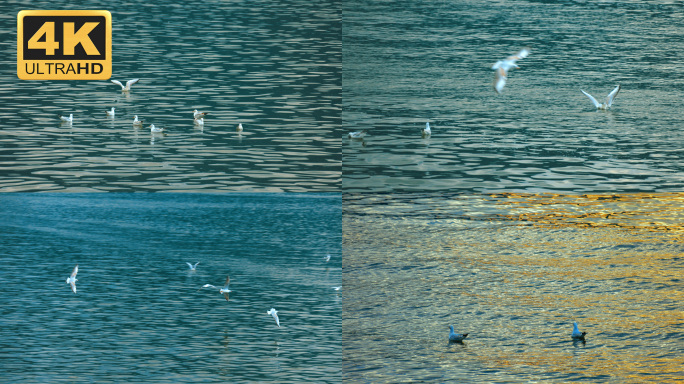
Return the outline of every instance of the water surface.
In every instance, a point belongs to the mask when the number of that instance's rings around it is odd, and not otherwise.
[[[62,1],[11,1],[0,4],[0,45],[3,52],[0,64],[0,191],[157,191],[338,192],[341,174],[340,132],[341,116],[341,10],[337,2],[269,1],[108,2],[92,1],[77,5]],[[141,79],[127,95],[109,81],[19,81],[16,75],[16,15],[21,9],[109,9],[113,26],[113,80]],[[210,112],[203,127],[193,125],[193,109]],[[61,124],[56,115],[75,115],[73,125]],[[150,135],[149,124],[166,129],[166,135]],[[145,129],[132,126],[134,114],[145,120]],[[116,118],[108,118],[104,112],[115,106]],[[245,127],[242,136],[235,132],[239,122]]]
[[[338,194],[4,194],[0,196],[0,249],[4,269],[0,291],[0,381],[18,383],[92,382],[105,383],[193,382],[198,383],[255,382],[294,383],[341,382],[341,295],[330,287],[341,285],[341,206]],[[228,274],[231,278],[229,302],[215,290],[199,288],[206,284],[222,286]],[[65,282],[77,263],[79,267],[76,295]],[[267,312],[272,306],[279,311],[281,329]],[[195,272],[190,272],[185,262],[199,263]]]
[[[678,63],[684,48],[681,32],[684,27],[684,11],[678,4],[659,1],[481,1],[368,2],[355,0],[344,2],[343,55],[343,119],[345,132],[367,129],[368,134],[363,141],[343,140],[343,186],[346,192],[434,191],[455,190],[466,192],[608,192],[681,191],[684,186],[682,117],[684,108],[678,101],[684,97],[684,70]],[[520,69],[511,71],[501,96],[492,89],[493,63],[526,47],[532,48],[529,57],[518,62]],[[597,111],[580,88],[602,100],[619,84],[623,86],[610,112]],[[422,140],[420,131],[429,120],[433,137]]]
[[[403,382],[548,382],[672,383],[684,381],[684,318],[681,311],[684,263],[682,256],[683,195],[602,195],[572,196],[536,195],[460,195],[408,194],[378,195],[350,194],[344,196],[343,236],[345,301],[343,307],[343,378],[350,382],[396,383]],[[470,334],[462,344],[448,344],[448,325],[454,325],[456,331]],[[573,320],[588,333],[585,343],[571,341]]]

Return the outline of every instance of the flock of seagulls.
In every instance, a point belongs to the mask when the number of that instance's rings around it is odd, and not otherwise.
[[[501,94],[506,84],[508,74],[511,69],[520,69],[516,62],[525,58],[530,54],[530,48],[523,48],[517,53],[495,62],[491,68],[495,73],[493,85],[494,90],[499,94]],[[622,87],[619,84],[607,97],[605,103],[600,103],[590,94],[580,89],[581,92],[589,98],[597,110],[607,110],[611,108],[615,98]],[[366,131],[348,132],[348,138],[354,140],[361,140],[366,136]],[[432,135],[428,121],[425,128],[421,129],[421,134],[422,138],[428,138]]]
[[[117,80],[110,80],[111,82],[120,86],[123,93],[130,93],[132,85],[137,83],[141,79],[134,79],[127,81],[125,85]],[[209,114],[206,112],[201,112],[195,109],[193,112],[193,116],[194,124],[198,126],[203,126],[205,116]],[[73,113],[68,116],[57,115],[62,123],[73,124],[74,120]],[[148,127],[152,134],[165,132],[165,129],[152,124]],[[135,115],[132,122],[133,126],[139,127],[143,125],[143,120],[138,119],[138,115]],[[107,117],[114,118],[115,116],[115,107],[112,107],[111,110],[105,110]],[[241,123],[236,127],[236,131],[241,135],[244,129]]]
[[[455,333],[453,325],[449,325],[450,332],[448,339],[450,343],[460,343],[470,334],[466,333],[460,334]],[[575,341],[585,341],[585,336],[588,332],[581,332],[579,331],[577,322],[573,322],[573,330],[571,335],[571,339]]]
[[[226,301],[229,301],[229,293],[232,292],[229,287],[230,283],[230,276],[227,276],[225,281],[223,287],[219,288],[211,284],[205,284],[196,291],[199,291],[204,288],[210,288],[217,289],[224,297]],[[78,265],[76,265],[73,270],[70,276],[66,279],[66,283],[69,284],[73,293],[77,293],[76,284],[78,280],[76,276],[78,272]],[[278,315],[277,314],[278,312],[274,307],[265,313],[273,317],[278,327],[281,327]],[[194,263],[186,262],[190,271],[196,271],[199,262]],[[331,288],[336,291],[341,290],[342,286],[336,286]],[[331,256],[329,254],[325,256],[326,262],[330,260]]]

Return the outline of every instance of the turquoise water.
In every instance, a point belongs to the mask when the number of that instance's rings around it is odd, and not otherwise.
[[[0,194],[0,248],[4,270],[0,287],[0,382],[44,383],[49,382],[224,382],[333,383],[341,381],[341,294],[330,288],[341,284],[341,207],[339,194],[284,195],[280,194]],[[229,302],[215,290],[199,288],[206,284],[222,286],[228,274],[231,278]],[[79,267],[76,295],[65,282],[77,263]],[[278,310],[281,329],[267,312],[272,306]],[[195,272],[190,272],[185,262],[199,263]]]

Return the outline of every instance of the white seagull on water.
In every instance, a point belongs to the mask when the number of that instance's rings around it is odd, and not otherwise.
[[[225,299],[229,301],[229,293],[232,292],[229,288],[230,277],[228,276],[224,284],[224,288],[219,288],[210,284],[206,284],[201,287],[198,291],[203,288],[210,287],[210,288],[219,289],[219,292],[224,295]]]
[[[139,120],[137,115],[134,116],[133,125],[140,126],[143,124],[143,120]]]
[[[613,89],[607,97],[605,103],[600,103],[591,95],[584,91],[580,89],[582,93],[586,95],[592,102],[597,109],[604,110],[610,109],[611,106],[614,100],[621,88],[619,84],[615,89]]]
[[[208,113],[198,111],[196,108],[193,112],[194,116],[194,119],[203,118],[210,113],[206,112]]]
[[[154,124],[153,124],[149,126],[151,133],[162,133],[164,130],[164,128],[159,128],[154,126]]]
[[[528,56],[530,52],[530,48],[524,48],[516,54],[508,57],[506,59],[497,61],[492,67],[491,70],[496,70],[496,74],[494,82],[494,88],[496,92],[500,94],[505,86],[508,73],[509,70],[513,68],[520,69],[515,62]]]
[[[586,336],[587,332],[581,332],[579,331],[577,322],[573,322],[573,326],[572,339],[576,340],[580,340],[584,341],[585,339],[585,334]]]
[[[110,80],[111,82],[120,86],[121,86],[123,92],[127,92],[130,91],[132,85],[138,82],[140,80],[138,79],[133,79],[126,82],[125,87],[120,81],[116,80]]]
[[[462,334],[456,334],[452,325],[450,325],[449,328],[450,328],[449,341],[452,342],[460,342],[465,339],[468,335],[468,333]]]
[[[360,139],[364,138],[367,132],[366,130],[361,130],[363,131],[350,132],[347,136],[351,139]]]
[[[62,123],[63,122],[72,123],[73,121],[73,114],[70,114],[69,117],[61,116],[63,115],[58,115]]]
[[[280,327],[279,320],[276,309],[275,308],[271,308],[268,312],[267,310],[267,314],[271,315],[275,320],[276,323],[278,327]]]
[[[78,272],[78,266],[77,264],[74,268],[70,277],[66,279],[66,283],[70,285],[73,292],[76,293],[76,284],[75,286],[76,280],[77,282],[76,276]]]
[[[108,117],[114,117],[115,115],[115,108],[113,107],[110,109],[112,110],[106,111]]]
[[[430,126],[428,121],[425,128],[421,130],[422,136],[423,138],[431,136],[431,131]]]
[[[188,262],[185,263],[189,266],[190,270],[195,271],[197,266],[200,262],[195,263],[194,265]]]
[[[236,129],[237,134],[238,133],[242,133],[243,131],[243,127],[241,123],[239,123]]]

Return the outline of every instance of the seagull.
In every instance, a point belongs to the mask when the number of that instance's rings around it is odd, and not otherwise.
[[[196,108],[193,112],[194,114],[194,118],[196,119],[200,118],[204,118],[207,114],[208,116],[208,111],[207,113],[198,111]]]
[[[130,91],[132,85],[138,82],[140,80],[138,79],[134,79],[127,81],[125,87],[120,81],[116,80],[111,80],[111,82],[120,86],[121,86],[123,92],[127,92]]]
[[[611,106],[614,100],[621,88],[619,84],[607,97],[605,103],[600,103],[592,96],[586,92],[580,89],[582,93],[586,95],[592,102],[597,109],[604,110],[610,109]]]
[[[110,111],[106,111],[108,117],[114,117],[115,115],[115,109],[113,106],[112,109]]]
[[[524,48],[516,54],[508,57],[506,59],[497,61],[492,67],[491,69],[496,71],[496,76],[494,82],[494,88],[496,92],[500,94],[505,86],[508,73],[509,70],[513,68],[520,69],[515,62],[528,56],[530,52],[530,48]]]
[[[189,266],[190,270],[195,271],[197,266],[200,262],[198,262],[193,265],[191,263],[187,262],[185,263]]]
[[[330,287],[333,289],[336,291],[337,291],[341,290],[342,286],[336,286],[334,287]]]
[[[468,335],[467,333],[463,334],[456,334],[452,325],[450,325],[449,328],[450,328],[449,341],[452,342],[460,342],[465,339]]]
[[[587,332],[581,332],[579,331],[577,322],[574,322],[573,325],[572,339],[575,340],[580,340],[584,341],[585,339],[585,334],[586,336]]]
[[[329,254],[324,257],[327,263],[328,262],[329,262],[331,258],[331,255]]]
[[[421,130],[423,138],[431,136],[431,130],[429,124],[429,122],[427,122],[425,128]]]
[[[140,126],[143,124],[143,120],[139,120],[137,115],[134,116],[133,125]]]
[[[149,126],[151,133],[162,133],[164,130],[164,128],[158,128],[153,125],[155,124],[153,124]]]
[[[366,130],[361,130],[363,131],[350,132],[347,136],[351,139],[362,139],[366,134],[367,133]]]
[[[66,279],[66,283],[71,285],[71,289],[75,294],[76,292],[76,286],[75,284],[77,280],[76,277],[78,270],[78,266],[77,264],[74,268],[72,273],[70,277]]]
[[[229,298],[229,293],[232,292],[229,288],[230,277],[228,276],[224,284],[224,288],[219,288],[210,284],[206,284],[201,287],[198,291],[203,288],[210,287],[215,289],[219,289],[219,291],[220,293],[224,295],[225,298],[228,302]],[[191,267],[193,270],[195,269]]]
[[[278,327],[280,327],[279,320],[276,309],[275,308],[271,308],[268,312],[267,310],[267,314],[271,315],[275,320]]]
[[[70,114],[69,117],[61,116],[63,115],[58,115],[59,117],[62,122],[72,123],[73,121],[73,114]]]
[[[237,134],[238,133],[242,133],[243,131],[243,127],[241,123],[239,123],[236,129]]]

